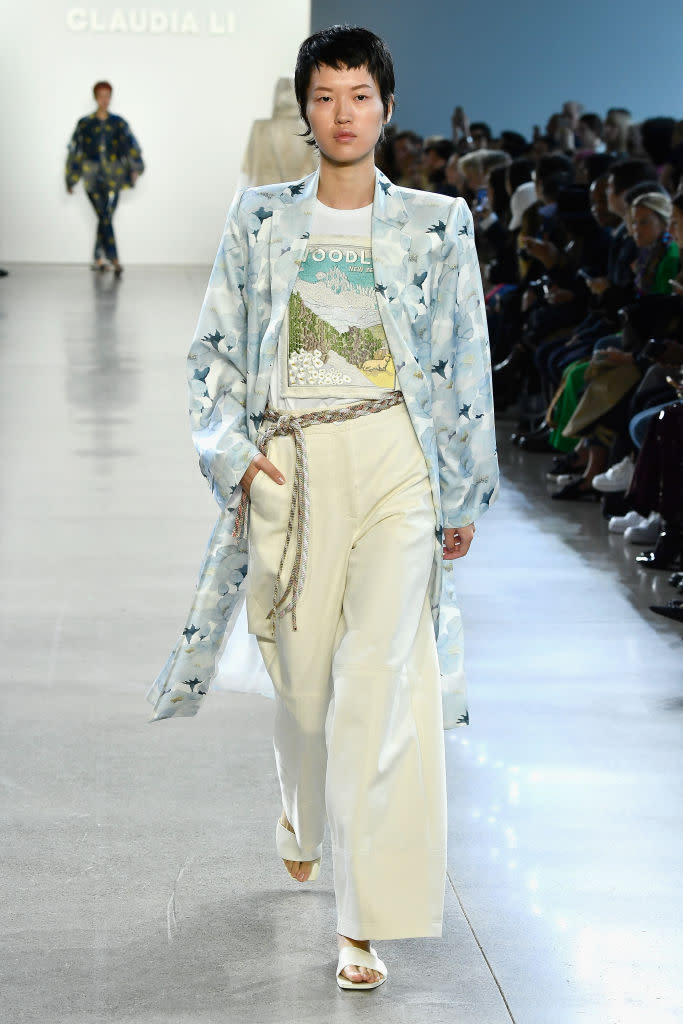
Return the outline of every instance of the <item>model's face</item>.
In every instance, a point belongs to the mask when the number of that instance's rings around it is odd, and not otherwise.
[[[387,123],[391,114],[390,104],[389,117],[385,117],[378,85],[365,67],[353,69],[344,68],[336,69],[323,65],[319,70],[314,68],[309,85],[306,113],[314,137],[322,157],[335,164],[352,164],[360,162],[375,150],[383,125]]]
[[[643,206],[637,206],[632,209],[632,226],[633,236],[637,246],[645,248],[655,244],[664,233],[665,225],[661,218],[651,210]]]
[[[99,88],[95,94],[95,99],[99,108],[103,110],[107,110],[111,100],[111,90],[104,88]]]

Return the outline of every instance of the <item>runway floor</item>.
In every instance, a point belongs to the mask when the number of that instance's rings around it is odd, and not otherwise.
[[[120,284],[80,267],[16,266],[0,285],[3,701],[2,728],[3,926],[0,938],[0,999],[3,1021],[83,1024],[279,1024],[368,1021],[383,1024],[672,1024],[683,1019],[681,985],[682,745],[681,626],[653,616],[647,607],[673,596],[664,574],[634,569],[633,550],[608,532],[597,508],[549,502],[542,478],[544,458],[508,449],[501,424],[502,496],[480,525],[474,548],[458,569],[466,630],[472,725],[448,733],[449,851],[444,938],[378,944],[391,973],[387,984],[372,993],[341,994],[334,983],[334,909],[328,848],[319,883],[304,888],[289,880],[275,854],[273,836],[279,805],[270,738],[272,703],[260,696],[214,692],[197,718],[149,724],[144,692],[162,665],[184,621],[215,509],[188,438],[183,364],[209,272],[203,268],[128,268]]]

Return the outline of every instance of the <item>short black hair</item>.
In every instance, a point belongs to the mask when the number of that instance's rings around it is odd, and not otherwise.
[[[492,138],[492,132],[490,127],[487,123],[483,122],[471,122],[470,125],[470,134],[475,131],[478,133],[485,134],[490,141]]]
[[[657,170],[649,161],[638,159],[625,159],[617,162],[610,167],[609,174],[612,179],[613,189],[616,194],[621,194],[636,185],[644,181],[657,180]]]
[[[668,191],[655,179],[650,181],[642,181],[630,188],[626,191],[623,198],[627,206],[631,206],[636,198],[642,195],[653,193],[657,193],[669,196]]]
[[[386,118],[389,114],[389,105],[394,93],[395,81],[393,62],[389,49],[381,38],[368,30],[358,26],[336,25],[310,35],[300,46],[295,67],[295,91],[300,113],[307,127],[304,137],[312,133],[306,114],[307,95],[313,69],[325,66],[335,69],[366,67],[378,86]],[[314,139],[308,139],[309,145],[315,145]]]
[[[559,195],[562,190],[566,190],[573,185],[573,176],[569,173],[565,171],[558,171],[558,172],[550,174],[538,180],[542,188],[543,194],[547,202],[552,203],[556,203]]]
[[[615,157],[607,153],[591,153],[583,158],[583,162],[586,168],[589,183],[593,182],[597,179],[603,177],[607,178],[609,169],[615,162]]]
[[[500,134],[500,148],[511,156],[513,160],[520,157],[529,150],[529,144],[526,138],[519,133],[511,130],[503,130]]]
[[[599,137],[602,137],[603,125],[602,119],[596,113],[586,113],[579,118],[579,122],[585,124],[589,130]]]
[[[572,160],[563,154],[557,153],[550,153],[542,156],[538,159],[536,167],[536,180],[541,181],[555,175],[565,173],[573,180],[574,165]]]
[[[511,192],[514,193],[518,187],[533,180],[534,165],[532,161],[524,158],[519,158],[512,161],[506,169],[507,176],[509,183]]]
[[[447,138],[429,140],[424,146],[424,152],[435,151],[440,158],[446,161],[456,152],[456,148],[453,142]]]
[[[673,118],[660,116],[647,119],[640,124],[640,132],[643,149],[654,165],[659,166],[669,162],[672,150],[672,139],[676,122]]]

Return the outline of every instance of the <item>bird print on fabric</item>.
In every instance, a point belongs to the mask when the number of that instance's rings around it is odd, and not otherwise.
[[[218,330],[216,330],[204,336],[201,340],[206,343],[210,344],[217,353],[218,351],[220,341],[224,340],[225,336],[221,334]]]
[[[446,224],[444,221],[439,221],[427,229],[429,233],[433,233],[437,234],[439,238],[443,241],[445,236]]]

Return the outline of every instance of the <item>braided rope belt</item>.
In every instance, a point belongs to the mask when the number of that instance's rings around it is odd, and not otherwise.
[[[304,433],[305,428],[314,425],[337,423],[384,411],[404,402],[403,393],[397,390],[379,399],[362,401],[346,407],[330,408],[302,414],[278,411],[269,405],[265,411],[257,442],[258,451],[265,456],[268,441],[277,436],[293,436],[295,448],[295,466],[293,487],[284,546],[274,586],[273,604],[267,618],[273,620],[273,633],[275,634],[277,620],[291,613],[293,631],[297,630],[296,607],[303,590],[307,568],[310,527],[310,498],[307,450]],[[240,537],[245,532],[249,499],[248,494],[243,491],[236,515],[233,537]],[[282,573],[294,530],[296,520],[296,538],[294,558],[289,578],[283,592]]]

